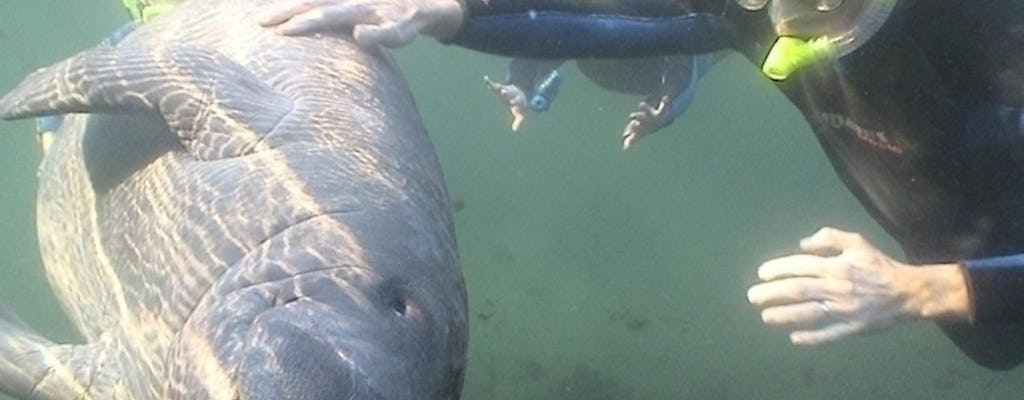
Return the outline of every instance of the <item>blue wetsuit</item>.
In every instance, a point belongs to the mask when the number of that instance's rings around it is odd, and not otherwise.
[[[973,311],[971,323],[941,323],[943,329],[969,357],[988,368],[1012,368],[1024,360],[1024,61],[1024,2],[1017,0],[901,0],[881,30],[863,46],[840,59],[815,63],[799,70],[776,85],[805,115],[836,172],[869,212],[901,244],[910,262],[921,264],[960,261],[967,278]],[[759,66],[776,37],[766,13],[741,10],[733,1],[679,1],[681,11],[661,16],[599,7],[589,9],[563,1],[465,0],[469,14],[464,28],[450,43],[499,54],[536,57],[629,57],[679,52],[701,52],[727,47],[737,49]]]

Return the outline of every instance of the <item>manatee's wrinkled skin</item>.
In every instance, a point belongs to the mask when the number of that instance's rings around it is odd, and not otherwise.
[[[68,115],[46,152],[40,171],[38,226],[47,275],[70,318],[87,342],[82,345],[56,345],[34,333],[7,310],[0,310],[0,388],[20,397],[55,399],[458,399],[465,367],[468,328],[465,289],[459,265],[451,211],[440,167],[405,83],[392,62],[381,53],[362,50],[345,37],[288,38],[258,26],[251,12],[266,0],[199,0],[187,2],[135,31],[116,47],[94,49],[33,75],[0,102],[0,112],[6,119],[82,111],[90,115]]]

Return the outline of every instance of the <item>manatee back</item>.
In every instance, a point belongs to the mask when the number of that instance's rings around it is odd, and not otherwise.
[[[396,379],[393,387],[377,388],[385,398],[401,398],[431,385],[401,381],[429,373],[428,381],[447,379],[456,397],[464,368],[467,327],[465,291],[459,266],[450,207],[438,161],[402,76],[384,54],[359,48],[346,37],[285,38],[256,26],[250,13],[263,1],[190,1],[127,37],[115,52],[136,57],[108,65],[115,75],[156,68],[155,83],[185,92],[186,102],[171,95],[163,97],[172,109],[150,113],[86,104],[88,115],[68,116],[41,165],[38,222],[47,275],[72,320],[88,341],[108,343],[110,364],[119,366],[123,389],[133,398],[221,398],[238,368],[238,337],[222,335],[258,315],[258,310],[236,309],[231,301],[241,290],[322,269],[345,267],[346,272],[331,275],[340,288],[327,290],[348,319],[334,322],[344,341],[363,336],[384,338],[397,351],[420,354],[407,367],[381,372]],[[381,295],[413,299],[423,319],[416,325],[401,325],[351,299]],[[208,55],[238,72],[215,74],[199,65],[197,73],[180,74],[188,65],[162,63],[167,54]],[[366,363],[386,364],[387,348],[363,357]],[[302,291],[306,284],[296,279],[292,287]],[[201,126],[188,125],[197,119],[210,122]]]

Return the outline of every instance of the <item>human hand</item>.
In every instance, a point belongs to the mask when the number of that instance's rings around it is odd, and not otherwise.
[[[504,84],[493,81],[487,76],[483,77],[489,89],[496,93],[499,97],[509,108],[512,117],[511,128],[513,132],[517,132],[520,128],[525,119],[526,113],[528,108],[526,96],[522,89],[512,84]]]
[[[643,100],[638,107],[638,111],[632,112],[629,116],[629,120],[622,134],[622,146],[623,150],[629,150],[638,140],[659,130],[669,125],[674,117],[668,110],[670,100],[668,96],[663,96],[655,107]]]
[[[463,11],[458,1],[454,0],[280,0],[261,12],[259,19],[260,25],[275,26],[285,35],[303,35],[317,32],[346,30],[350,28],[357,43],[367,47],[379,45],[387,47],[399,47],[410,43],[421,33],[441,39],[451,37],[461,27]]]
[[[768,325],[782,326],[792,329],[790,340],[794,345],[815,346],[837,341],[858,334],[878,330],[901,320],[942,317],[967,313],[966,284],[956,264],[944,264],[916,267],[898,262],[875,248],[858,234],[825,227],[799,243],[803,253],[777,258],[766,262],[759,267],[758,275],[762,282],[751,287],[747,293],[748,301],[762,309],[761,318]]]

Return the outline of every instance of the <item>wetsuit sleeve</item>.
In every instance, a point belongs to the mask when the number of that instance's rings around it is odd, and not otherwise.
[[[551,0],[462,0],[466,17],[459,32],[445,42],[487,53],[522,58],[560,59],[579,58],[625,58],[687,53],[692,54],[704,53],[730,47],[735,39],[735,27],[721,15],[721,10],[690,8],[651,10],[610,6],[606,3],[589,5],[581,1]]]
[[[1024,253],[1006,256],[975,259],[962,262],[970,293],[974,322],[978,323],[995,322],[1024,322]],[[1017,145],[1024,134],[1024,108],[990,104],[977,107],[966,115],[963,134],[956,147],[962,151],[968,151],[988,147],[1006,148]]]
[[[971,300],[973,321],[978,324],[1005,322],[1017,322],[1024,321],[1024,277],[1024,254],[969,260],[961,262],[967,282]]]

